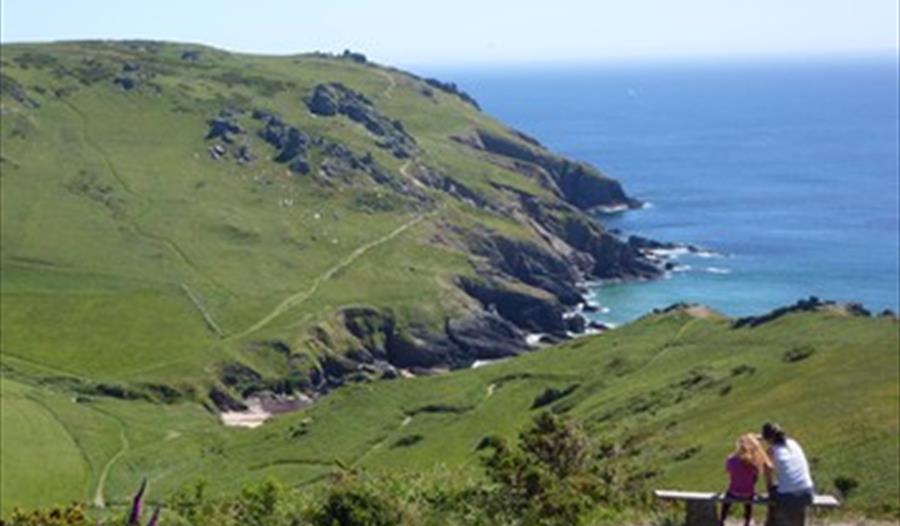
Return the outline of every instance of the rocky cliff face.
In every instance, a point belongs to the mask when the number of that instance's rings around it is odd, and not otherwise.
[[[528,238],[515,238],[481,226],[464,228],[450,223],[441,228],[451,243],[469,255],[474,275],[456,277],[453,285],[472,300],[467,313],[447,318],[440,327],[400,319],[389,306],[348,306],[340,310],[338,332],[345,331],[350,338],[331,338],[327,329],[318,328],[314,338],[327,352],[312,369],[304,389],[321,393],[349,381],[373,377],[396,378],[402,370],[418,373],[471,366],[472,362],[510,357],[532,350],[525,336],[537,333],[555,342],[585,331],[585,319],[567,313],[583,299],[578,283],[595,280],[654,279],[664,272],[659,262],[645,257],[641,243],[629,242],[606,231],[589,213],[592,208],[636,208],[641,202],[626,195],[620,183],[588,165],[555,156],[534,139],[513,130],[504,135],[480,130],[465,136],[453,136],[454,140],[488,161],[537,182],[551,194],[541,195],[494,183],[496,194],[480,191],[424,163],[407,164],[407,173],[416,180],[413,186],[399,184],[382,169],[382,177],[371,176],[374,182],[392,191],[413,192],[421,202],[434,201],[421,187],[489,214],[513,218],[532,233]],[[372,101],[341,84],[317,85],[306,100],[309,111],[322,117],[346,116],[380,139],[379,146],[388,149],[396,158],[405,159],[414,153],[416,142],[399,121],[384,116]],[[298,144],[349,152],[343,145],[313,138],[273,116],[254,111],[267,125],[259,134],[283,153],[290,144],[291,132],[303,138]],[[374,166],[370,153],[364,163],[349,153],[342,172],[365,171]],[[238,133],[238,127],[212,120],[210,132]],[[334,175],[332,153],[320,167],[321,173]],[[309,149],[305,146],[290,156],[306,159]]]
[[[640,206],[641,202],[626,195],[619,182],[606,176],[590,165],[573,161],[554,155],[543,148],[536,141],[518,132],[512,132],[518,141],[479,128],[474,134],[460,140],[475,149],[486,151],[501,157],[500,162],[512,160],[514,168],[531,176],[536,170],[561,199],[585,211],[597,207],[614,208],[622,207],[635,208]]]
[[[133,271],[165,297],[171,289],[197,291],[190,299],[202,320],[196,333],[187,328],[178,346],[203,348],[210,336],[239,362],[222,367],[220,353],[207,353],[187,381],[221,370],[203,389],[209,401],[227,408],[252,391],[327,390],[342,382],[399,374],[400,369],[424,371],[466,367],[476,360],[500,358],[528,351],[529,332],[559,340],[584,329],[584,321],[566,314],[581,301],[579,282],[602,279],[650,279],[662,273],[657,263],[644,256],[641,243],[628,243],[607,232],[589,213],[596,208],[633,208],[640,204],[619,183],[588,164],[556,155],[531,137],[508,128],[481,111],[476,101],[457,85],[372,64],[358,53],[263,58],[234,55],[210,48],[153,42],[89,42],[3,47],[2,84],[4,191],[46,202],[65,196],[60,206],[28,208],[24,197],[3,202],[4,231],[25,241],[9,249],[9,257],[53,262],[89,274],[108,267],[116,279]],[[73,247],[103,245],[104,251],[64,252],[57,244],[18,234],[55,229],[70,233]],[[54,155],[45,167],[29,153],[38,147]],[[184,319],[180,297],[169,306],[171,318]],[[99,346],[87,339],[74,345],[90,355]],[[146,354],[148,370],[166,350]],[[448,260],[417,256],[432,248]],[[390,251],[415,255],[391,258]],[[417,294],[393,294],[408,287]],[[79,304],[86,313],[96,306]]]

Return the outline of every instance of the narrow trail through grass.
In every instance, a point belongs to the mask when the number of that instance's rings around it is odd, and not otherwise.
[[[380,75],[387,79],[388,85],[382,93],[383,98],[391,99],[393,91],[396,86],[396,81],[393,76],[389,73],[380,69],[378,71],[379,75]]]
[[[317,277],[308,289],[297,292],[286,298],[271,311],[253,325],[241,332],[227,337],[225,341],[243,337],[258,331],[289,310],[303,303],[315,294],[324,282],[330,279],[337,273],[347,267],[370,250],[397,237],[405,231],[436,212],[431,212],[427,214],[421,214],[404,223],[387,234],[357,248],[346,257]]]
[[[224,334],[220,327],[215,321],[212,315],[205,307],[198,297],[192,291],[187,284],[183,283],[182,282],[181,287],[194,305],[200,312],[208,328],[221,338]]]
[[[125,179],[119,173],[115,168],[107,152],[93,138],[88,132],[89,122],[88,116],[81,110],[71,102],[61,97],[60,101],[78,115],[82,123],[82,134],[87,144],[98,153],[107,169],[110,173],[119,183],[126,192],[133,197],[140,198],[134,191]]]
[[[695,318],[685,323],[671,340],[667,342],[663,349],[662,349],[652,357],[643,365],[634,372],[638,372],[648,368],[654,363],[665,355],[674,348],[672,344],[679,340],[690,326],[699,320],[699,318]]]
[[[106,480],[112,467],[129,449],[130,445],[124,430],[124,425],[120,421],[120,440],[121,446],[118,452],[110,458],[104,466],[99,476],[94,496],[93,503],[97,508],[104,508],[105,504],[104,491]]]

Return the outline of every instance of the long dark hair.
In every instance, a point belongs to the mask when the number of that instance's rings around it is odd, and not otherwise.
[[[762,435],[765,440],[771,443],[781,445],[785,444],[787,436],[785,432],[778,423],[766,422],[762,428]]]

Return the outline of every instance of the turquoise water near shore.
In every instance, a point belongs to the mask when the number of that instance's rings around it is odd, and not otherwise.
[[[855,59],[732,63],[601,65],[540,69],[427,71],[467,89],[489,113],[534,136],[559,153],[590,162],[623,182],[628,193],[650,203],[645,209],[597,217],[607,227],[660,240],[694,244],[716,251],[716,257],[681,256],[681,269],[662,280],[642,283],[609,284],[592,288],[592,296],[605,310],[592,316],[604,322],[621,323],[677,301],[700,302],[732,316],[761,313],[811,295],[842,301],[857,301],[874,310],[900,308],[900,175],[900,118],[898,114],[898,68],[896,56]]]

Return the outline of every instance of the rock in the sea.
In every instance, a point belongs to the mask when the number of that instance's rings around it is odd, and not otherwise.
[[[585,318],[578,314],[575,314],[564,317],[568,332],[576,334],[580,334],[585,332],[587,326],[587,322]]]
[[[655,250],[664,249],[669,250],[678,248],[683,246],[675,243],[663,242],[635,235],[630,235],[627,240],[627,243],[634,248],[644,250]]]

